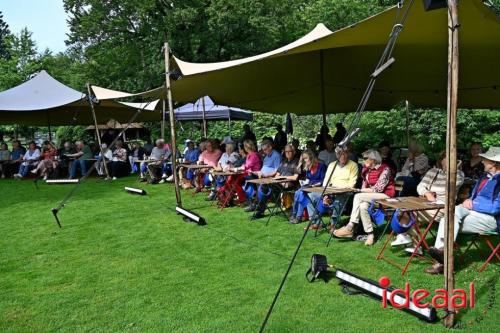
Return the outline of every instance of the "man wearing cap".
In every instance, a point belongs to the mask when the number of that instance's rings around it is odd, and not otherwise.
[[[456,206],[455,211],[455,216],[454,239],[456,239],[458,232],[478,234],[492,232],[498,232],[500,228],[500,147],[491,147],[486,153],[480,154],[485,171],[485,175],[478,180],[469,199],[467,199],[460,205]],[[431,274],[442,274],[444,270],[444,235],[445,221],[443,218],[440,222],[435,244],[435,246],[429,249],[429,253],[438,263],[426,269],[425,272]]]

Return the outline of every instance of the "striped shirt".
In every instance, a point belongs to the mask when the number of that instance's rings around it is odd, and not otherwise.
[[[435,168],[431,168],[425,175],[420,182],[417,187],[417,191],[419,195],[424,195],[428,192],[435,192],[437,200],[445,201],[446,185],[446,173],[441,169]],[[463,184],[464,179],[464,175],[462,171],[457,171],[456,186],[459,187]],[[458,191],[455,192],[458,193]]]

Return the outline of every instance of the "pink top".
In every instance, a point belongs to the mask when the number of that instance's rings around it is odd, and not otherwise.
[[[244,166],[244,170],[247,171],[260,171],[262,167],[262,162],[259,156],[256,152],[251,152],[246,156],[246,160]]]
[[[219,160],[222,154],[222,152],[221,151],[217,149],[212,152],[211,153],[206,150],[202,152],[202,153],[199,157],[198,161],[203,163],[209,166],[216,167]]]

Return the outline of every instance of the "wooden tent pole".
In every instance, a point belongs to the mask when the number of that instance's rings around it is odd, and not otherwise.
[[[448,0],[448,33],[448,86],[447,109],[447,126],[446,147],[447,179],[445,217],[446,225],[444,237],[444,266],[445,288],[448,293],[448,314],[444,320],[445,326],[449,328],[454,325],[455,315],[451,300],[454,288],[454,258],[453,253],[456,188],[457,164],[456,129],[457,108],[458,86],[459,59],[458,36],[458,15],[457,0]]]
[[[207,137],[207,127],[206,116],[205,111],[206,113],[205,103],[205,99],[206,98],[202,97],[202,121],[203,135],[206,139]]]
[[[101,153],[101,157],[103,162],[106,175],[108,179],[110,178],[106,160],[105,155],[102,149],[101,136],[98,127],[98,125],[93,102],[92,95],[89,82],[88,84],[87,82],[88,99],[90,106],[94,122],[96,137],[97,135],[97,139],[99,146],[99,150]],[[111,150],[111,147],[106,148]]]
[[[176,200],[178,207],[182,207],[182,203],[180,190],[179,185],[179,180],[177,170],[177,157],[176,134],[174,112],[172,98],[170,79],[170,62],[169,58],[170,54],[168,41],[164,45],[164,51],[166,75],[166,89],[169,112],[171,134],[172,158],[172,168],[175,188]]]
[[[165,134],[166,116],[166,105],[165,100],[162,100],[162,114],[161,131],[161,137],[164,141],[165,139]]]

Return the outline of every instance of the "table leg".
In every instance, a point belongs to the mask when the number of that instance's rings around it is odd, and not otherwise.
[[[438,209],[433,217],[429,222],[429,224],[422,235],[421,238],[416,245],[414,250],[411,255],[403,269],[402,274],[403,275],[404,275],[408,268],[411,262],[416,255],[418,250],[425,241],[425,238],[432,226],[438,213],[439,213],[440,209]],[[418,213],[417,215],[417,219],[414,224],[418,224]]]

